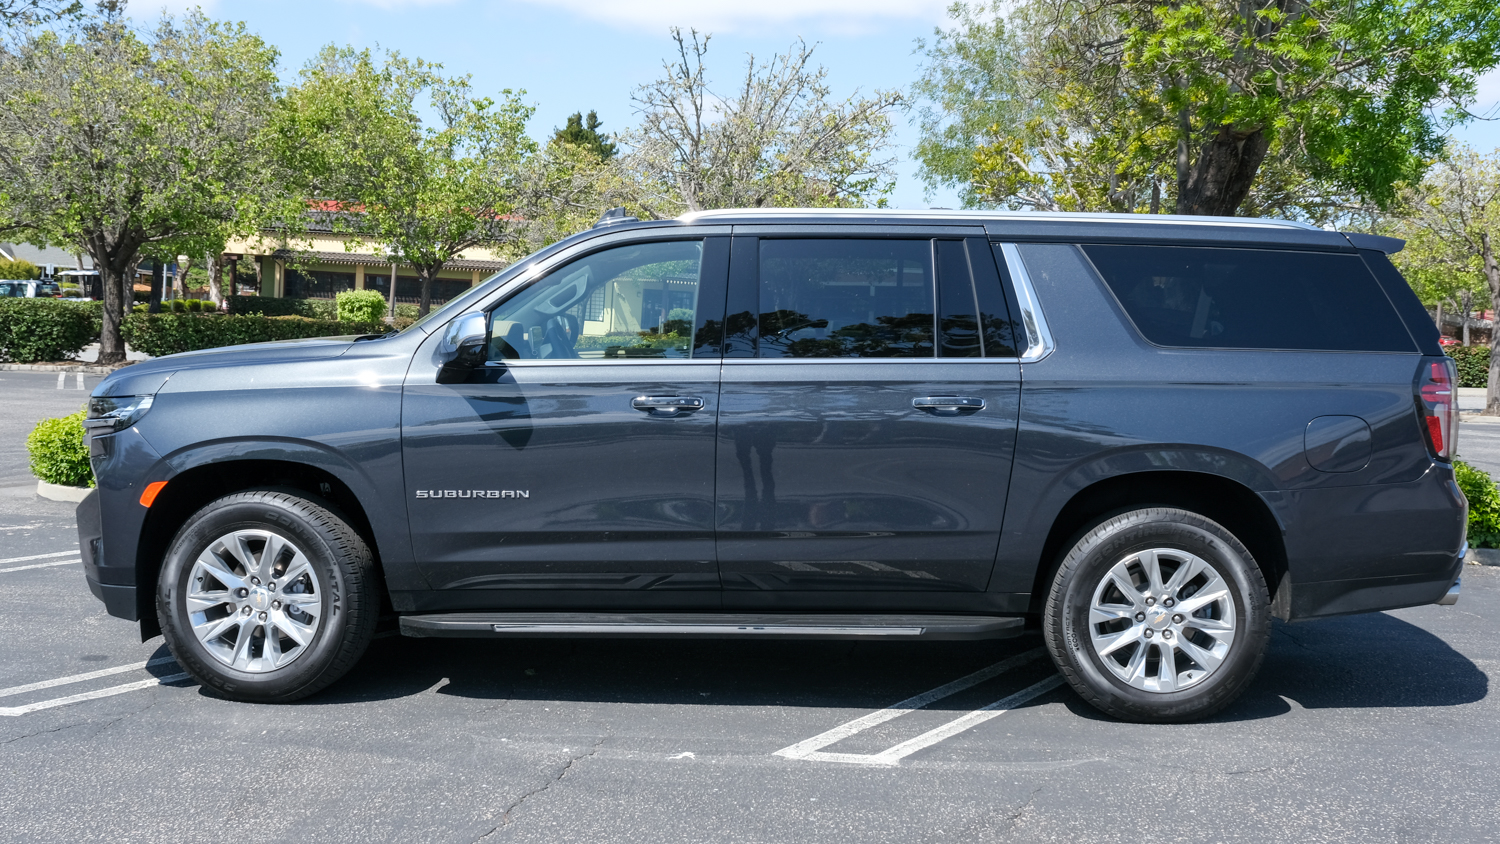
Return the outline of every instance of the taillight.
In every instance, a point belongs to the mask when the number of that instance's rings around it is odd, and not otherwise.
[[[1423,360],[1416,378],[1416,392],[1417,404],[1429,450],[1432,456],[1440,460],[1450,461],[1455,453],[1458,419],[1456,384],[1456,366],[1451,358],[1445,357],[1441,359],[1427,358]]]

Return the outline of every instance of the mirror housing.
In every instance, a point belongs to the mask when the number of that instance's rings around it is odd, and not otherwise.
[[[437,383],[444,384],[463,383],[473,370],[483,365],[487,359],[488,331],[487,315],[483,313],[465,313],[449,323],[436,351],[436,356],[441,365],[436,378]]]

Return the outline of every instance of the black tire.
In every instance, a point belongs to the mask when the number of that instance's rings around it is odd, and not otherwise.
[[[1198,514],[1178,509],[1149,508],[1114,515],[1086,532],[1069,551],[1053,579],[1043,618],[1044,639],[1063,677],[1084,700],[1109,715],[1126,721],[1156,723],[1184,722],[1204,718],[1228,706],[1249,686],[1260,666],[1270,635],[1269,595],[1263,575],[1248,549],[1224,527]],[[1089,613],[1096,589],[1116,564],[1149,549],[1173,549],[1194,555],[1214,567],[1227,585],[1236,615],[1236,632],[1221,663],[1195,684],[1176,691],[1146,690],[1130,685],[1105,666],[1090,638]]]
[[[380,609],[378,577],[369,546],[345,520],[324,506],[286,492],[259,490],[233,494],[216,500],[194,514],[178,532],[167,553],[156,587],[159,622],[172,655],[189,675],[220,697],[247,702],[284,703],[315,694],[345,674],[360,658],[373,636]],[[270,531],[298,547],[310,563],[322,585],[320,624],[300,654],[284,666],[260,672],[238,670],[216,659],[193,631],[186,602],[194,562],[216,540],[238,530]]]

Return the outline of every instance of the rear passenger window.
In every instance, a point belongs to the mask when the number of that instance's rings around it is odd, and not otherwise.
[[[758,358],[850,358],[933,357],[935,320],[932,245],[929,240],[769,239],[759,241],[760,301]]]
[[[1082,247],[1142,334],[1154,345],[1211,348],[1415,352],[1414,342],[1382,289],[1357,255],[1245,249],[1119,245],[1086,245]]]

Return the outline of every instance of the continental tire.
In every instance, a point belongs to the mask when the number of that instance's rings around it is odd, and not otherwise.
[[[1183,722],[1207,717],[1233,702],[1251,682],[1261,663],[1269,637],[1269,597],[1262,573],[1246,547],[1222,526],[1200,515],[1179,509],[1149,508],[1115,515],[1089,530],[1068,552],[1052,582],[1043,619],[1045,643],[1064,678],[1087,702],[1115,718],[1139,722]]]
[[[264,490],[233,494],[210,503],[185,522],[170,546],[157,585],[157,614],[170,651],[184,670],[208,689],[225,698],[253,702],[288,702],[313,694],[337,680],[357,662],[373,636],[380,606],[377,579],[370,548],[349,524],[330,509],[287,492]]]

